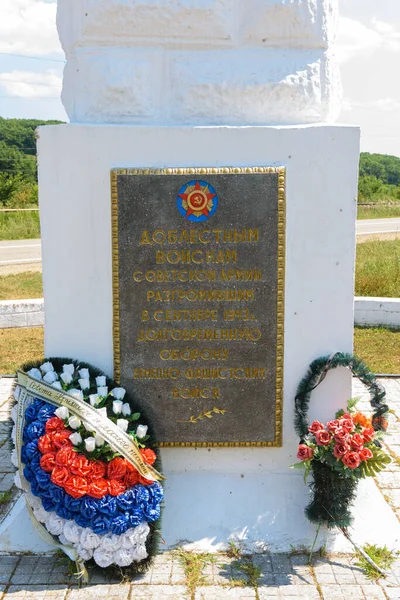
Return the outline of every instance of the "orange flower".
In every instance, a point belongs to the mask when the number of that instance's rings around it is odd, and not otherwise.
[[[46,423],[45,428],[46,426],[46,433],[52,433],[56,431],[60,431],[65,429],[65,426],[63,421],[59,418],[55,416],[55,417],[50,418]]]
[[[86,477],[91,474],[92,466],[92,461],[90,461],[82,454],[74,453],[70,465],[70,469],[72,474],[81,476],[82,477]]]
[[[56,464],[55,460],[56,454],[55,452],[51,452],[43,454],[40,460],[40,465],[43,470],[47,472],[52,472]]]
[[[105,496],[108,492],[108,483],[106,479],[102,478],[97,478],[96,480],[92,480],[88,487],[87,495],[95,498],[99,499]]]
[[[108,481],[108,490],[109,494],[113,496],[117,496],[121,494],[126,491],[126,487],[122,481],[114,479],[112,479]]]
[[[53,443],[52,435],[48,434],[44,434],[46,435],[41,436],[38,441],[38,448],[42,454],[46,454],[47,453],[52,452],[56,449]]]
[[[107,472],[109,480],[116,479],[121,479],[125,476],[127,469],[126,464],[127,462],[125,458],[117,457],[113,459],[108,463]]]
[[[67,493],[74,498],[79,498],[83,496],[87,493],[88,489],[88,482],[84,477],[76,476],[75,475],[68,478],[64,485],[64,488]]]
[[[132,487],[138,483],[139,481],[139,473],[135,467],[128,461],[126,461],[126,463],[127,471],[123,481],[127,488]]]
[[[154,451],[149,448],[145,448],[147,449],[141,449],[140,452],[144,461],[148,464],[153,465],[156,459],[156,455]]]
[[[59,486],[64,487],[65,482],[67,481],[70,475],[69,470],[65,467],[59,466],[55,466],[55,467],[52,472],[51,477],[51,482]]]
[[[61,431],[57,431],[52,434],[52,439],[53,443],[56,448],[61,448],[64,446],[72,446],[72,442],[70,441],[69,437],[72,433],[68,430],[65,429]]]
[[[90,480],[93,481],[98,480],[96,479],[104,478],[106,474],[107,468],[105,463],[100,461],[90,461],[90,462],[92,466],[90,474]]]
[[[65,466],[70,465],[74,454],[76,453],[72,447],[67,445],[63,447],[59,450],[58,451],[56,455],[56,464],[60,466]]]
[[[371,419],[370,419],[361,413],[356,413],[356,414],[352,416],[352,419],[355,424],[364,427],[368,428],[372,426],[372,424]]]

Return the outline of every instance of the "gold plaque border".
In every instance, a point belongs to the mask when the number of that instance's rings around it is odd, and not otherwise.
[[[166,168],[162,169],[142,168],[119,168],[111,170],[111,206],[112,228],[112,273],[113,295],[113,341],[114,363],[114,378],[119,384],[120,380],[120,323],[118,231],[118,200],[117,179],[118,175],[192,175],[278,173],[278,248],[277,307],[276,372],[276,415],[275,438],[274,442],[161,442],[155,445],[162,447],[282,447],[283,409],[284,352],[284,304],[285,282],[285,252],[286,208],[286,167],[278,167],[258,166],[256,167],[220,167]]]

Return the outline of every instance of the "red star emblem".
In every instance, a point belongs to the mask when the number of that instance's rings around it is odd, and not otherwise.
[[[207,186],[202,187],[199,181],[196,181],[194,188],[189,186],[186,188],[188,191],[182,194],[178,194],[182,200],[182,204],[186,211],[186,218],[193,214],[199,216],[202,214],[208,216],[213,205],[212,200],[217,194],[210,193]]]

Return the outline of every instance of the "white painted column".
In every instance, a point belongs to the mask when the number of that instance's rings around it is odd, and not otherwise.
[[[340,106],[340,86],[334,50],[336,0],[67,0],[58,0],[58,28],[67,59],[64,77],[63,100],[72,124],[39,129],[39,178],[45,303],[45,354],[71,356],[91,362],[112,375],[112,326],[110,168],[118,167],[156,167],[285,165],[287,170],[287,204],[284,395],[284,440],[282,448],[163,449],[162,456],[167,480],[163,535],[169,547],[183,540],[196,547],[221,548],[231,536],[242,537],[251,548],[282,550],[310,542],[315,532],[302,513],[309,493],[298,473],[288,468],[296,459],[297,440],[293,427],[293,403],[296,387],[311,361],[323,354],[352,350],[355,229],[359,129],[323,124],[333,120]],[[328,375],[322,390],[315,391],[311,416],[328,419],[351,396],[350,376],[344,369]]]

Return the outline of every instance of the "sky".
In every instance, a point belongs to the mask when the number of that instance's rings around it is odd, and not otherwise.
[[[338,123],[360,125],[362,130],[361,147],[363,151],[400,155],[400,1],[394,0],[339,0],[340,14],[336,50],[340,65],[343,89],[343,108]],[[0,0],[0,117],[32,118],[68,120],[59,97],[62,83],[62,73],[65,60],[58,38],[55,24],[56,0]]]

